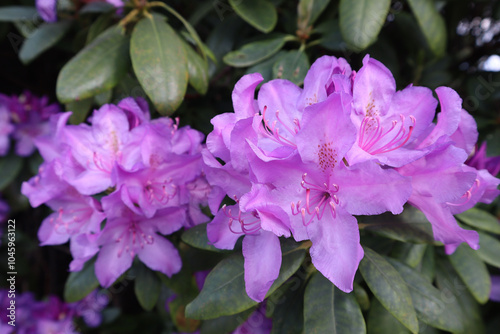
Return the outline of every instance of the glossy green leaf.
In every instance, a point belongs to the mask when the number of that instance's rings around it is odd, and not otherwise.
[[[387,259],[403,278],[407,285],[411,295],[414,306],[417,312],[418,318],[425,323],[433,327],[441,329],[445,331],[454,332],[459,332],[463,331],[463,326],[460,320],[458,305],[454,304],[447,304],[445,300],[438,289],[433,286],[423,275],[398,261],[388,258]]]
[[[117,26],[111,27],[83,49],[64,66],[58,76],[56,92],[59,100],[63,103],[87,98],[111,89],[121,80],[126,73],[130,65],[129,55],[128,51],[129,47],[129,39],[122,33],[122,29]]]
[[[498,239],[491,236],[485,233],[479,232],[480,240],[479,245],[480,243],[480,248],[475,253],[485,262],[500,269],[500,242]]]
[[[465,283],[476,300],[480,303],[485,303],[488,301],[491,288],[491,283],[490,276],[485,264],[479,257],[474,250],[473,250],[467,245],[461,244],[452,255],[449,256],[450,261],[460,277]]]
[[[375,298],[374,298],[371,303],[370,309],[368,313],[367,322],[367,329],[368,333],[373,334],[408,334],[411,332],[400,322]]]
[[[64,297],[65,301],[69,303],[78,301],[82,299],[99,286],[99,283],[95,275],[94,268],[95,259],[87,261],[81,271],[75,272],[71,272],[67,280],[64,289]]]
[[[273,37],[269,38],[244,45],[241,49],[227,53],[223,58],[223,61],[227,64],[236,67],[243,67],[250,66],[270,57],[281,49],[290,37],[285,35],[276,35]]]
[[[156,303],[158,299],[161,288],[161,283],[157,275],[150,269],[143,264],[139,262],[136,267],[137,271],[137,275],[135,279],[134,288],[135,294],[139,303],[144,309],[148,311],[152,310]]]
[[[310,66],[307,56],[304,52],[297,50],[293,50],[287,52],[274,63],[272,70],[272,74],[273,78],[285,79],[290,81],[298,85],[302,84]]]
[[[255,308],[251,308],[247,310],[240,313],[228,316],[224,316],[209,320],[203,321],[200,328],[200,334],[222,334],[231,333],[249,317],[251,313],[255,311]]]
[[[212,319],[221,316],[239,313],[257,304],[258,303],[248,297],[245,290],[244,275],[244,262],[242,254],[235,254],[223,260],[217,265],[208,276],[201,292],[186,308],[186,315],[191,318],[196,319]],[[305,252],[302,248],[286,253],[283,256],[281,269],[278,277],[269,290],[267,296],[270,295],[294,273],[295,273],[301,264],[305,256]]]
[[[26,40],[21,47],[19,55],[20,59],[24,64],[28,64],[42,53],[57,43],[67,33],[71,26],[72,22],[70,21],[59,21],[61,22],[49,23],[45,23],[39,26]]]
[[[436,5],[434,0],[408,0],[408,2],[426,39],[429,46],[435,55],[440,56],[444,55],[446,49],[447,37],[445,21],[436,9]]]
[[[458,305],[460,309],[459,317],[464,329],[462,333],[466,334],[470,333],[479,334],[484,333],[484,326],[479,307],[480,306],[468,290],[466,286],[454,270],[449,262],[442,258],[438,258],[436,268],[436,280],[437,286],[441,293],[440,294],[446,303],[446,307],[452,304]]]
[[[8,6],[4,7],[0,7],[0,22],[6,22],[27,21],[33,21],[39,19],[38,13],[35,7],[21,6]]]
[[[224,250],[219,249],[212,245],[208,239],[206,229],[208,224],[204,223],[195,226],[183,232],[181,236],[182,240],[189,245],[196,248],[217,252],[223,252]]]
[[[94,100],[92,97],[80,100],[71,102],[66,104],[66,110],[73,112],[69,119],[69,123],[76,125],[85,122],[90,111]]]
[[[130,52],[134,71],[140,83],[160,114],[165,115],[170,115],[177,109],[182,102],[187,88],[188,80],[188,69],[186,57],[186,51],[175,31],[160,17],[154,16],[149,18],[144,18],[137,23],[132,34]]]
[[[11,154],[0,158],[0,171],[1,175],[0,180],[0,191],[5,189],[17,176],[22,168],[23,162],[23,158],[13,154]]]
[[[209,83],[208,72],[208,64],[192,47],[185,43],[183,43],[186,50],[187,57],[188,73],[189,77],[188,81],[191,86],[199,93],[203,95],[207,93]]]
[[[252,1],[238,0],[229,0],[230,5],[241,18],[254,27],[262,32],[267,33],[273,30],[277,22],[277,12],[272,2],[265,0],[256,0]]]
[[[470,226],[481,229],[485,231],[497,234],[500,234],[500,224],[495,216],[483,210],[476,208],[472,208],[462,213],[455,216],[460,220]]]
[[[331,0],[300,0],[298,6],[297,10],[298,14],[298,27],[303,29],[314,24],[314,23],[329,4]]]
[[[339,7],[339,22],[342,35],[344,39],[350,47],[356,51],[360,51],[365,49],[376,41],[378,35],[385,21],[390,8],[391,0],[341,0]]]
[[[418,333],[418,323],[415,310],[413,305],[411,296],[407,286],[403,279],[392,265],[380,255],[365,246],[365,252],[364,257],[360,263],[359,268],[362,275],[370,289],[387,310],[403,324],[414,333]]]
[[[353,295],[342,292],[320,273],[316,273],[311,279],[306,288],[304,303],[304,327],[305,333],[366,333],[366,328],[363,316],[359,305]]]

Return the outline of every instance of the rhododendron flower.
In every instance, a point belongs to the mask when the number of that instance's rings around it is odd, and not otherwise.
[[[207,205],[207,197],[211,189],[202,171],[202,134],[188,127],[178,128],[178,121],[165,118],[150,120],[149,112],[146,101],[141,99],[126,98],[117,105],[108,104],[95,111],[89,119],[90,124],[70,125],[65,124],[71,113],[63,113],[52,116],[49,124],[50,134],[36,138],[35,143],[45,161],[39,168],[39,174],[23,184],[22,193],[27,196],[34,207],[45,203],[55,211],[43,221],[38,233],[42,245],[64,244],[69,240],[73,260],[69,266],[72,271],[81,270],[85,262],[96,255],[95,272],[102,286],[108,287],[130,267],[135,256],[152,269],[171,276],[181,269],[181,259],[173,244],[164,237],[184,227],[188,228],[206,221],[207,217],[201,212],[201,206]]]
[[[48,96],[38,98],[28,91],[24,91],[20,96],[7,96],[0,93],[0,155],[4,155],[8,149],[8,142],[7,135],[10,135],[16,141],[15,150],[16,154],[22,156],[29,156],[34,152],[35,148],[33,141],[36,137],[49,133],[50,126],[48,121],[50,116],[60,111],[58,104],[48,104]]]
[[[276,276],[280,261],[278,237],[292,235],[296,241],[311,240],[310,256],[315,267],[341,290],[348,292],[352,290],[354,276],[363,254],[355,215],[375,215],[388,211],[398,215],[407,201],[422,210],[432,224],[436,240],[443,241],[449,254],[463,241],[476,250],[478,246],[477,232],[460,229],[452,215],[466,210],[478,202],[490,203],[498,194],[498,181],[485,170],[478,170],[463,163],[477,141],[477,130],[474,120],[461,106],[461,100],[453,90],[442,86],[436,90],[441,106],[437,124],[432,123],[438,103],[428,88],[409,86],[398,92],[393,76],[387,68],[367,55],[360,71],[354,73],[344,59],[326,56],[317,60],[306,75],[303,90],[287,80],[276,79],[263,84],[255,101],[255,89],[263,78],[258,74],[250,74],[241,78],[235,86],[232,97],[235,112],[216,116],[212,121],[215,130],[207,136],[207,150],[203,154],[207,179],[214,186],[209,205],[216,218],[207,226],[208,239],[218,248],[232,249],[240,235],[244,235],[243,252],[245,259],[245,285],[248,296],[261,302]],[[233,205],[218,206],[226,195],[237,202]],[[258,257],[265,258],[256,270],[253,264]]]

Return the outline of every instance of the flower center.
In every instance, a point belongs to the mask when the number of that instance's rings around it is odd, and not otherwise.
[[[275,113],[276,119],[272,123],[266,118],[267,106],[264,106],[262,114],[262,121],[263,125],[261,133],[266,137],[271,139],[279,144],[296,148],[296,144],[289,139],[293,139],[300,129],[300,122],[296,117],[293,121],[293,124],[288,124],[279,117],[279,109]],[[280,129],[277,125],[281,127],[286,131],[284,135],[280,134]]]
[[[50,219],[49,222],[54,225],[54,230],[58,233],[69,234],[71,235],[77,232],[81,229],[81,225],[87,220],[83,217],[89,217],[91,210],[87,208],[83,208],[68,210],[66,210],[61,207],[53,215]]]
[[[301,185],[306,191],[305,206],[300,199],[297,203],[291,203],[291,210],[293,215],[301,214],[304,226],[308,226],[316,217],[318,221],[322,219],[327,207],[329,208],[334,219],[336,216],[336,207],[339,203],[339,200],[336,194],[339,190],[339,186],[335,184],[328,185],[327,183],[323,183],[323,185],[317,185],[306,181],[307,173],[304,173],[302,177]]]
[[[228,209],[225,204],[222,208],[222,210],[229,219],[228,224],[230,231],[235,234],[248,234],[253,235],[258,234],[261,228],[260,223],[260,219],[256,211],[242,213],[239,209],[238,211],[238,215],[234,216],[231,209]],[[240,224],[241,232],[234,229],[233,224]]]
[[[146,196],[150,203],[156,202],[165,205],[177,194],[178,188],[175,184],[172,184],[172,179],[169,179],[162,182],[156,182],[148,181],[144,189]]]
[[[142,230],[137,222],[131,222],[128,228],[125,228],[118,238],[114,241],[124,244],[118,253],[118,257],[120,257],[124,251],[129,254],[132,258],[135,256],[137,247],[143,249],[145,245],[150,245],[154,243],[154,236],[147,234]]]
[[[394,119],[391,126],[388,130],[384,131],[384,127],[380,123],[380,118],[378,115],[372,116],[373,115],[365,116],[360,126],[360,131],[358,145],[365,151],[373,155],[377,154],[386,153],[397,149],[405,145],[411,137],[416,121],[415,117],[411,115],[409,117],[412,123],[407,130],[405,126],[405,115],[400,114],[401,123]]]

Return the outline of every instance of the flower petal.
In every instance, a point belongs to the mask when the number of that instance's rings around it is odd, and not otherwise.
[[[313,244],[310,251],[312,262],[319,271],[342,291],[347,292],[352,291],[354,278],[356,272],[360,261],[363,257],[364,253],[360,243],[359,231],[356,219],[341,208],[339,206],[336,211],[336,216],[334,219],[331,214],[325,214],[320,222],[314,222],[307,227],[309,236]]]
[[[271,232],[261,231],[260,235],[246,235],[243,241],[242,250],[245,261],[244,266],[245,289],[250,298],[258,302],[263,301],[269,289],[279,274],[282,258],[279,238]],[[263,262],[263,255],[265,259]]]
[[[124,246],[122,242],[111,242],[102,247],[98,255],[95,265],[95,274],[102,287],[107,288],[113,284],[132,264],[133,258],[128,252],[123,251]]]
[[[170,277],[181,270],[182,262],[180,256],[177,250],[170,241],[159,235],[154,235],[152,244],[146,244],[137,254],[140,260],[152,270],[159,271]]]

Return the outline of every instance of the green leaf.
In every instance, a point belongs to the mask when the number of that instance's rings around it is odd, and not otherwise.
[[[137,275],[135,280],[134,287],[135,294],[139,303],[144,309],[148,311],[152,310],[156,303],[158,299],[160,293],[161,287],[161,283],[157,275],[152,270],[148,268],[142,263],[138,263],[136,267],[137,271]]]
[[[6,7],[0,7],[0,22],[6,22],[27,21],[34,21],[40,18],[35,7],[21,6],[8,6]]]
[[[496,238],[493,237],[486,233],[478,232],[480,239],[480,248],[475,253],[485,262],[500,269],[500,241]]]
[[[459,317],[464,328],[463,333],[470,333],[479,334],[484,333],[484,325],[481,316],[479,305],[466,287],[461,279],[457,275],[450,263],[442,258],[438,258],[436,269],[436,282],[443,298],[446,302],[446,306],[453,304],[459,305],[460,310]]]
[[[241,18],[254,27],[262,32],[267,33],[273,30],[277,22],[277,12],[275,7],[270,1],[266,0],[256,0],[252,1],[236,0],[229,0],[229,3],[235,11]]]
[[[170,115],[177,109],[182,102],[187,88],[188,80],[188,68],[186,58],[186,52],[181,40],[173,29],[162,19],[156,16],[148,18],[144,18],[137,23],[132,34],[130,52],[134,71],[140,83],[160,114],[165,115]]]
[[[410,293],[405,282],[393,266],[389,263],[381,256],[369,248],[364,247],[365,252],[364,257],[360,263],[359,268],[361,273],[370,289],[387,310],[404,325],[414,333],[418,333],[418,322]]]
[[[250,66],[270,57],[281,49],[290,36],[284,35],[276,35],[276,36],[244,45],[241,49],[227,53],[223,58],[223,61],[227,64],[236,67],[243,67]]]
[[[470,226],[481,229],[485,231],[490,232],[496,234],[500,234],[500,225],[497,218],[493,215],[483,210],[476,208],[472,208],[456,216],[459,220]]]
[[[426,38],[428,44],[433,53],[437,56],[443,56],[446,50],[447,38],[445,21],[436,9],[434,0],[407,0],[413,12],[422,31]]]
[[[12,154],[7,155],[7,156],[0,158],[0,171],[1,175],[0,180],[0,191],[4,190],[18,175],[23,165],[23,159],[19,156]]]
[[[360,51],[365,49],[376,41],[378,35],[385,21],[390,8],[391,0],[341,0],[339,7],[339,20],[340,28],[343,38],[352,49],[356,51]]]
[[[88,98],[113,88],[123,77],[126,73],[130,64],[128,52],[129,44],[128,38],[121,33],[121,28],[117,26],[111,27],[83,49],[64,66],[58,76],[56,92],[59,99],[62,103]]]
[[[309,61],[306,54],[302,51],[297,50],[293,50],[286,53],[275,62],[273,66],[272,71],[273,78],[285,79],[290,81],[298,85],[302,84],[310,66]]]
[[[459,316],[460,310],[456,304],[447,304],[439,290],[432,285],[424,276],[413,269],[391,258],[387,258],[390,264],[396,269],[406,282],[412,298],[413,304],[417,312],[419,319],[425,323],[445,331],[454,332],[460,332],[464,330]]]
[[[300,0],[297,8],[298,14],[298,25],[299,29],[303,29],[313,25],[314,23],[328,5],[330,2],[330,0]]]
[[[207,234],[206,227],[207,229],[207,223],[203,223],[195,226],[183,232],[181,236],[182,241],[193,247],[201,249],[206,250],[217,252],[224,252],[224,250],[219,249],[212,245],[208,239]]]
[[[72,114],[69,120],[70,124],[76,125],[82,123],[86,120],[93,103],[93,98],[92,97],[84,99],[77,101],[73,101],[66,104],[66,110],[71,111]]]
[[[192,47],[185,43],[183,43],[186,50],[187,58],[187,63],[189,79],[189,84],[199,93],[203,95],[207,93],[209,83],[208,72],[208,62],[203,59]]]
[[[104,105],[105,104],[110,103],[113,96],[113,92],[112,90],[108,90],[108,91],[103,92],[94,96],[94,100],[97,105],[100,106]]]
[[[231,333],[239,326],[249,317],[251,313],[255,311],[255,308],[251,308],[247,310],[240,313],[228,316],[224,316],[209,320],[203,321],[200,328],[200,334],[212,334]]]
[[[368,333],[373,334],[406,334],[411,332],[400,322],[375,298],[374,298],[371,303],[370,309],[368,313],[367,323],[367,327]]]
[[[475,252],[467,245],[461,244],[452,255],[449,256],[450,261],[455,269],[466,285],[476,300],[480,303],[485,303],[488,301],[491,288],[491,282],[489,273],[484,263]]]
[[[75,272],[71,272],[69,275],[64,288],[64,297],[65,301],[69,303],[76,302],[82,299],[99,286],[99,283],[95,275],[94,268],[95,258],[86,262],[84,266],[81,271]]]
[[[360,307],[352,294],[347,294],[341,291],[320,273],[316,273],[311,279],[306,288],[304,302],[305,306],[304,311],[304,333],[366,333],[366,328],[363,316]]]
[[[70,29],[72,22],[70,21],[61,21],[54,23],[46,23],[39,26],[26,40],[21,47],[19,55],[20,59],[24,64],[28,64],[46,50],[57,43],[68,31]]]
[[[186,308],[186,314],[189,318],[198,319],[212,319],[221,316],[236,314],[258,304],[258,303],[248,297],[245,290],[244,273],[244,260],[242,254],[235,254],[219,262],[208,276],[201,292]],[[302,248],[283,254],[282,263],[279,276],[268,291],[267,296],[269,296],[293,274],[297,271],[305,256],[305,252]]]

